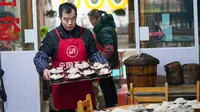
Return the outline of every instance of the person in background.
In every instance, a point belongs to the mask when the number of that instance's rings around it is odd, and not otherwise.
[[[1,67],[1,61],[0,62],[0,112],[5,112],[4,104],[7,100],[7,95],[4,87],[3,76],[5,72],[4,71]],[[3,40],[0,40],[0,51],[11,51],[12,49],[11,39],[10,41]],[[6,11],[2,11],[4,12],[0,12],[0,18],[5,18],[6,16],[10,16],[11,18],[15,18],[15,16],[12,12]],[[5,24],[5,23],[1,21],[0,23],[1,25]],[[1,38],[7,38],[5,37],[0,37]],[[0,59],[1,60],[1,56]]]
[[[98,10],[99,9],[92,9],[88,14],[88,15],[90,22],[93,26],[93,31],[95,34],[97,48],[99,49],[106,58],[109,63],[110,63],[111,69],[113,69],[117,67],[119,65],[118,50],[117,34],[115,28],[116,27],[115,24],[113,17],[111,14],[107,14],[106,12]],[[112,78],[108,79],[100,79],[100,84],[104,97],[106,105],[106,107],[111,107],[116,105],[118,101],[117,100],[117,94],[115,86]]]
[[[34,58],[34,63],[38,72],[44,79],[49,80],[50,71],[47,69],[48,65],[48,57],[52,57],[52,67],[54,68],[58,67],[62,63],[67,64],[63,67],[69,67],[68,65],[72,63],[73,64],[78,61],[87,61],[89,58],[90,62],[100,62],[105,63],[107,62],[105,57],[100,53],[96,47],[96,44],[91,31],[80,26],[76,24],[77,14],[77,10],[74,4],[66,2],[66,3],[61,4],[59,7],[59,15],[61,23],[58,27],[51,31],[46,34],[46,36],[43,41],[43,45],[42,45]],[[57,109],[61,112],[74,112],[77,107],[77,101],[80,100],[84,100],[86,95],[87,94],[91,94],[94,103],[94,92],[93,88],[92,81],[82,81],[80,82],[71,83],[57,84],[52,84],[52,94],[55,107]]]
[[[96,41],[97,47],[105,56],[108,61],[111,65],[112,70],[113,69],[117,67],[119,63],[118,52],[118,47],[117,34],[115,28],[116,27],[115,24],[113,16],[111,14],[107,14],[106,12],[96,9],[92,9],[88,14],[89,19],[91,24],[92,24],[94,28],[93,29],[94,34],[95,32],[96,37]]]
[[[0,40],[0,51],[11,51],[12,49],[12,41],[11,43],[12,40],[9,41],[5,40]],[[6,11],[2,11],[4,12],[0,12],[0,18],[4,18],[8,16],[12,17],[10,18],[15,18],[15,16],[12,12]],[[0,22],[1,25],[6,24],[1,22]],[[1,38],[7,38],[5,37],[0,37]],[[11,28],[10,26],[9,28]]]

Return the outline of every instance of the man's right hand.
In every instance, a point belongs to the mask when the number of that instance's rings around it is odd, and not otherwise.
[[[43,78],[46,80],[50,80],[49,75],[50,77],[50,71],[47,69],[46,68],[43,72]]]

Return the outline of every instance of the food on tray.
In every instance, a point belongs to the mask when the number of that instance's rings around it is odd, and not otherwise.
[[[50,71],[50,73],[56,73],[57,70],[54,68],[53,67]]]
[[[78,73],[71,73],[73,74],[69,74],[65,77],[68,79],[76,79],[81,77],[82,76]]]
[[[196,100],[187,100],[187,103],[185,104],[190,105],[194,105],[200,103]]]
[[[160,106],[160,104],[150,104],[145,107],[148,109],[154,109]]]
[[[90,67],[93,69],[100,69],[106,66],[106,64],[103,64],[99,62],[94,62],[96,63],[92,63],[94,64]]]
[[[104,68],[100,69],[99,75],[104,75],[112,73],[111,72],[111,70],[107,68]]]
[[[145,107],[141,105],[137,105],[135,106],[131,106],[126,110],[130,110],[126,112],[147,112]]]
[[[71,67],[73,68],[70,68],[65,72],[71,74],[75,73],[79,73],[80,72],[78,68],[77,68]]]
[[[90,69],[84,69],[86,70],[82,70],[84,71],[80,73],[84,75],[86,76],[91,75],[95,73],[95,71]]]
[[[188,102],[183,98],[178,98],[173,102],[176,103],[182,103],[180,104],[185,103]]]
[[[89,66],[89,64],[87,62],[83,61],[84,62],[79,62],[75,63],[75,67],[81,69],[88,68]]]
[[[178,98],[174,101],[169,101],[171,102],[164,101],[161,105],[156,107],[153,111],[154,112],[193,112],[194,110],[194,108],[200,108],[199,102],[196,100],[192,100],[188,101],[183,98]]]
[[[50,78],[51,79],[56,80],[64,78],[64,75],[62,74],[54,74],[49,76]]]
[[[200,109],[200,104],[194,104],[193,103],[192,108],[196,109],[196,108]]]
[[[57,70],[63,70],[63,67],[56,67]]]
[[[127,112],[127,110],[122,108],[116,108],[111,111],[112,112]],[[128,112],[129,112],[129,111],[128,110]]]
[[[63,71],[63,69],[57,68],[59,69],[55,68],[52,68],[50,71],[50,73],[55,74],[62,73]]]
[[[113,112],[110,110],[104,110],[106,111],[102,110],[94,110],[94,112]]]

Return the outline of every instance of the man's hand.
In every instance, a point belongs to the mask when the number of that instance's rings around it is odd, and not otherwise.
[[[46,80],[50,80],[49,75],[50,77],[50,71],[47,69],[46,68],[43,72],[43,78]]]

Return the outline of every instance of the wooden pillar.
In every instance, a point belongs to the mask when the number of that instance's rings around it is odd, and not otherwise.
[[[27,27],[27,24],[24,23],[28,23],[27,20],[27,14],[26,16],[27,10],[26,11],[27,7],[27,0],[21,0],[20,3],[20,11],[21,17],[21,21],[23,21],[23,24],[21,24],[21,31],[22,37],[24,37],[24,29],[28,28]],[[22,45],[23,43],[22,47],[23,46],[25,45],[24,41],[25,43],[25,39],[26,38],[22,38]],[[24,49],[25,48],[23,48],[23,49]]]
[[[139,12],[139,17],[140,19],[139,24],[141,25],[138,25],[142,27],[145,26],[145,0],[140,0],[139,3],[140,4],[139,9],[140,9]],[[146,42],[147,41],[140,41],[141,48],[146,48],[147,47]]]
[[[129,15],[129,19],[128,32],[129,40],[129,44],[135,44],[135,28],[134,13],[134,0],[128,0],[128,5]]]
[[[40,48],[41,44],[41,37],[40,34],[41,36],[40,32],[40,28],[43,24],[44,26],[44,2],[46,1],[42,0],[38,0],[37,3],[37,22],[38,26],[37,24],[38,32],[38,48]]]
[[[24,29],[32,29],[33,27],[32,12],[32,0],[20,0],[20,9],[21,17],[21,21],[23,21],[23,24],[21,24],[21,29],[22,37],[26,37],[24,35]],[[24,45],[22,46],[24,46],[23,50],[33,50],[34,48],[34,44],[32,43],[25,44],[25,38],[22,38],[22,42]]]
[[[44,26],[44,5],[45,1],[43,0],[37,0],[36,4],[37,6],[36,5],[37,10],[36,15],[37,13],[37,25],[38,39],[38,50],[40,48],[41,44],[40,28],[43,24]],[[40,77],[40,98],[41,112],[43,112],[44,108],[43,110],[44,106],[44,92],[43,87],[44,89],[43,85],[44,87],[43,82],[43,78]]]
[[[32,9],[32,0],[27,0],[27,13],[28,17],[27,15],[28,19],[27,17],[28,21],[28,27],[27,25],[28,29],[33,29],[33,22]]]
[[[139,13],[140,17],[140,22],[139,20],[140,26],[145,26],[145,0],[140,0],[140,7],[139,5],[140,9]]]

